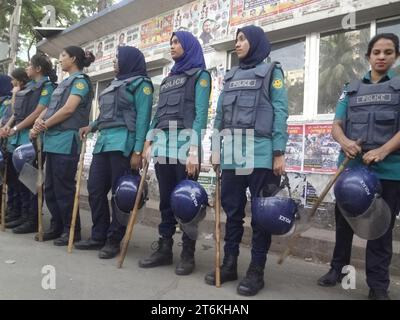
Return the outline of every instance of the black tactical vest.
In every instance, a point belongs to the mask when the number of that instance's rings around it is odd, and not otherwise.
[[[135,101],[131,102],[128,95],[127,89],[135,80],[141,79],[130,92],[134,96],[135,91],[141,84],[144,80],[152,86],[151,80],[148,77],[138,76],[122,80],[115,80],[101,93],[99,97],[100,113],[97,126],[101,130],[107,128],[119,127],[123,126],[128,128],[129,131],[135,131],[136,127],[136,113],[137,115]]]
[[[225,82],[223,92],[222,110],[223,114],[222,124],[223,128],[232,129],[254,129],[256,136],[272,138],[272,131],[274,115],[273,108],[270,97],[270,86],[273,70],[278,64],[275,62],[270,64],[260,64],[254,68],[250,69],[242,69],[238,67],[232,68],[225,76]]]
[[[61,123],[54,126],[54,129],[62,131],[69,130],[78,130],[79,128],[87,126],[89,122],[89,118],[93,96],[93,90],[92,85],[90,79],[86,74],[82,74],[78,73],[69,77],[60,83],[54,91],[52,95],[51,100],[44,118],[45,121],[49,118],[64,106],[69,97],[75,81],[77,79],[86,79],[89,86],[89,94],[84,98],[83,98],[73,114],[67,119]]]
[[[156,128],[161,129],[168,129],[170,121],[176,121],[178,129],[187,128],[192,128],[193,122],[195,118],[195,85],[201,69],[197,68],[193,68],[178,75],[169,76],[163,80],[161,84],[159,100],[155,117],[157,120]]]
[[[385,82],[374,84],[366,84],[359,80],[351,82],[348,87],[348,96],[349,100],[345,126],[345,134],[348,138],[353,140],[362,139],[363,143],[362,146],[365,151],[377,148],[389,141],[400,129],[400,77],[395,77],[390,80]]]
[[[46,83],[50,82],[48,79],[44,78],[39,81],[35,83],[31,83],[27,85],[27,87],[20,91],[16,93],[15,97],[14,108],[14,113],[16,125],[21,122],[35,110],[39,102],[41,95],[41,93]]]

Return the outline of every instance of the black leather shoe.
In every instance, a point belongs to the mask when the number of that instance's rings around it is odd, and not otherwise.
[[[246,276],[245,278],[241,280],[237,288],[237,293],[244,296],[253,296],[257,294],[259,290],[261,290],[264,286],[264,268],[260,266],[251,263],[247,271]]]
[[[105,243],[105,241],[98,241],[91,238],[90,238],[86,240],[82,240],[74,244],[75,249],[82,250],[99,250],[104,247]]]
[[[225,256],[224,259],[223,263],[220,268],[220,280],[221,284],[225,282],[232,281],[234,281],[238,279],[237,270],[237,256],[233,256],[229,255],[230,256]],[[205,278],[205,282],[210,285],[215,285],[216,283],[215,274],[215,270],[206,274]]]
[[[38,226],[36,221],[34,222],[29,220],[11,230],[13,231],[12,232],[16,234],[25,234],[37,232],[37,230]]]
[[[60,232],[58,232],[52,229],[49,229],[49,230],[43,233],[43,241],[47,241],[56,239],[60,237],[62,233]],[[34,238],[35,241],[39,241],[39,236],[37,233]]]
[[[54,240],[53,244],[56,246],[67,246],[69,241],[69,233],[62,233],[60,237]],[[80,241],[81,239],[80,231],[79,233],[75,234],[74,238],[74,242]]]
[[[105,246],[100,250],[98,255],[100,259],[110,259],[115,257],[119,254],[120,250],[120,242],[112,239],[107,239]]]
[[[329,287],[334,286],[338,283],[340,283],[345,275],[340,273],[336,270],[332,268],[331,268],[325,275],[318,279],[318,285],[325,287]]]
[[[388,294],[387,290],[383,289],[370,289],[369,292],[368,298],[371,300],[391,300]]]
[[[171,238],[160,238],[158,241],[158,247],[156,251],[149,257],[141,260],[139,262],[139,267],[144,268],[151,268],[159,266],[167,265],[171,265],[173,262],[173,255],[172,251],[173,239]]]

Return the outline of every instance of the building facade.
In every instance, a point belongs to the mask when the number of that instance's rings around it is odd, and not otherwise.
[[[148,70],[155,87],[154,106],[157,102],[160,83],[168,73],[173,64],[169,54],[169,42],[172,32],[178,30],[188,30],[198,37],[203,46],[207,67],[211,73],[213,82],[210,102],[208,132],[204,138],[205,164],[200,180],[212,193],[213,173],[207,165],[209,154],[209,136],[213,123],[218,97],[222,87],[225,71],[238,63],[234,50],[234,40],[237,28],[245,25],[254,24],[262,27],[273,45],[269,60],[282,63],[289,95],[289,140],[286,151],[287,165],[295,197],[300,198],[306,206],[310,206],[336,169],[336,161],[340,148],[331,138],[330,133],[336,104],[345,83],[364,74],[369,66],[365,56],[369,39],[377,33],[392,32],[400,36],[400,0],[206,0],[188,1],[168,0],[124,0],[119,3],[67,29],[55,37],[44,40],[38,44],[38,49],[56,58],[64,46],[79,45],[96,54],[96,62],[86,70],[93,82],[97,97],[113,78],[112,62],[118,45],[129,45],[138,47],[145,54]],[[90,165],[90,150],[94,143],[95,136],[89,142],[85,165]],[[97,98],[92,109],[92,121],[98,116]],[[333,201],[332,192],[325,199],[328,203]]]

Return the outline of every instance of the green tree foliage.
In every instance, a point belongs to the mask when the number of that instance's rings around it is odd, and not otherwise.
[[[40,26],[40,23],[44,16],[44,6],[51,5],[55,7],[57,16],[57,27],[67,27],[87,17],[97,13],[98,9],[98,2],[91,0],[71,0],[67,1],[63,0],[23,0],[22,5],[22,9],[20,29],[21,48],[29,51],[30,47],[36,43],[37,39],[33,29],[35,27]],[[16,4],[16,0],[0,0],[0,30],[3,30],[3,37],[8,35],[10,19]],[[107,0],[107,5],[110,5],[115,1]],[[0,31],[0,38],[2,36]]]
[[[345,83],[361,77],[368,70],[369,66],[368,62],[365,56],[367,49],[369,38],[369,29],[343,33],[339,33],[327,36],[321,38],[320,49],[320,63],[319,86],[319,97],[318,108],[319,113],[334,113],[337,100],[341,93]]]

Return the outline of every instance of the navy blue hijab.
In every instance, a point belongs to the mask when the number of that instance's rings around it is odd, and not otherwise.
[[[178,39],[184,51],[183,55],[179,58],[175,60],[175,63],[171,70],[170,75],[182,74],[186,71],[195,68],[207,69],[206,68],[202,47],[196,37],[194,37],[192,33],[185,31],[177,31],[172,34],[171,39],[175,35]]]
[[[9,96],[11,97],[12,95],[12,88],[11,77],[10,77],[6,75],[0,75],[0,97]]]
[[[245,69],[249,69],[254,67],[266,59],[269,55],[271,51],[271,45],[264,32],[262,28],[253,25],[247,26],[237,29],[236,38],[239,32],[241,32],[245,35],[250,45],[249,51],[245,58],[239,59],[240,68]]]
[[[118,46],[118,55],[117,59],[118,61],[119,73],[115,76],[119,80],[124,80],[136,76],[147,76],[147,73],[145,59],[143,53],[138,49],[134,47],[128,46]]]

